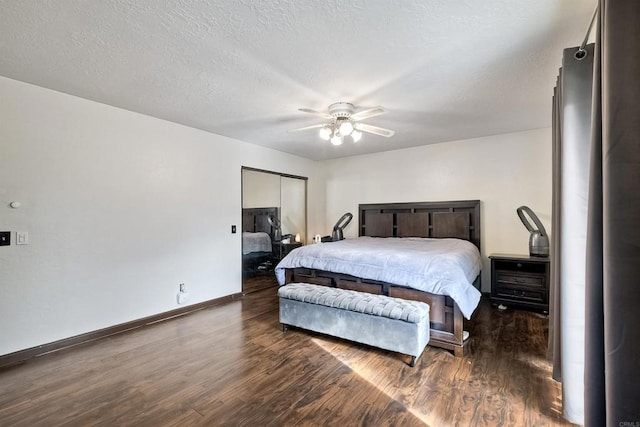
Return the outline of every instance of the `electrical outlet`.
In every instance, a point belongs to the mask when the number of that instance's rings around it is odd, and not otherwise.
[[[181,293],[186,291],[186,288],[184,283],[181,283],[179,286],[179,292],[181,292]]]
[[[231,228],[231,233],[234,234],[236,233],[236,225],[232,225]]]
[[[179,292],[177,295],[177,303],[180,304],[184,304],[188,302],[189,300],[189,293],[187,292]]]
[[[0,246],[10,245],[11,243],[11,232],[7,231],[3,231],[1,232],[0,233]]]

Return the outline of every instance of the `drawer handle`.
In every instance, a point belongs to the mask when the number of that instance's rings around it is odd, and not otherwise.
[[[522,264],[521,263],[517,263],[516,265],[518,268],[522,268]]]

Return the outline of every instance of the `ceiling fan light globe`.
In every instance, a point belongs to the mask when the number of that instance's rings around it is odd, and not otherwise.
[[[341,136],[335,135],[331,138],[331,143],[336,146],[340,145],[343,143],[343,139]]]
[[[354,143],[356,143],[361,140],[362,136],[362,132],[361,132],[357,130],[353,130],[352,134],[351,132],[351,136],[352,138]]]
[[[354,128],[353,124],[349,121],[348,120],[344,121],[340,124],[339,129],[341,135],[349,135],[353,132]]]
[[[319,130],[319,135],[321,139],[327,141],[331,138],[332,130],[328,127],[324,127]]]

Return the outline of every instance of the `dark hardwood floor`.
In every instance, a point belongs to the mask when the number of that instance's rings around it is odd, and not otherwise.
[[[428,347],[414,369],[408,366],[409,357],[295,329],[283,334],[278,321],[278,305],[275,288],[268,288],[223,305],[36,359],[24,364],[0,370],[0,426],[107,425],[163,426],[208,425],[289,425],[379,426],[392,425],[470,426],[481,425],[528,426],[569,425],[561,420],[560,386],[550,378],[550,364],[545,359],[547,320],[542,316],[522,311],[499,311],[484,300],[467,327],[472,333],[464,358],[456,358],[449,352]]]
[[[275,289],[278,285],[273,271],[268,272],[262,272],[257,274],[249,275],[243,278],[243,294],[247,294],[263,290],[270,287]]]

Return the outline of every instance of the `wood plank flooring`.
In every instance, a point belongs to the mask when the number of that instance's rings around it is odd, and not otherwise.
[[[248,275],[243,278],[243,289],[242,287],[243,294],[247,294],[262,290],[270,287],[275,288],[278,286],[275,276],[274,272],[270,271],[253,275]]]
[[[409,357],[295,329],[282,333],[278,319],[278,305],[275,288],[268,288],[223,305],[36,359],[25,364],[0,370],[0,426],[106,425],[165,426],[207,425],[252,426],[356,426],[543,426],[570,425],[561,419],[560,386],[550,378],[550,365],[545,359],[547,319],[539,315],[522,311],[499,311],[484,300],[466,327],[472,334],[464,358],[454,358],[449,352],[428,347],[414,368],[408,367]]]

